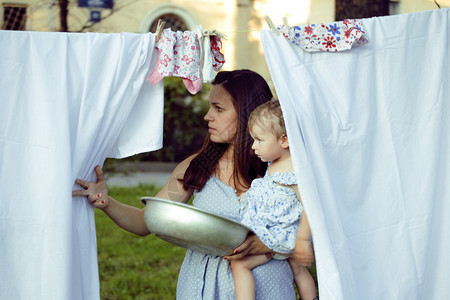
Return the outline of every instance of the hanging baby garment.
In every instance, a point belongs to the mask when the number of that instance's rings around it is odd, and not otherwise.
[[[324,24],[311,24],[292,27],[284,25],[277,28],[287,40],[299,46],[304,50],[309,52],[322,51],[331,51],[335,52],[342,51],[361,46],[368,42],[364,31],[360,21],[347,19],[343,21]]]
[[[221,38],[225,38],[225,35],[216,30],[204,30],[200,24],[197,28],[197,35],[199,40],[200,48],[200,62],[201,78],[203,83],[208,83],[213,81],[215,77],[215,71],[219,71],[222,67],[225,62],[224,55],[220,51],[222,47]]]
[[[197,31],[197,35],[199,40],[200,50],[200,61],[201,79],[203,83],[207,83],[212,82],[215,76],[215,71],[213,67],[213,61],[214,59],[211,46],[210,36],[210,32],[206,30],[203,30],[202,26],[198,24]]]
[[[216,71],[220,71],[225,62],[225,60],[224,56],[220,51],[222,47],[222,43],[220,35],[214,35],[210,37],[211,49],[214,58],[213,63],[213,69]]]
[[[202,83],[208,83],[213,81],[215,77],[215,72],[220,71],[225,62],[224,56],[220,51],[222,47],[221,38],[226,38],[223,34],[215,30],[204,30],[200,24],[196,32],[188,31],[180,32],[182,31],[173,32],[169,29],[165,29],[162,33],[156,45],[158,52],[158,57],[156,65],[147,81],[154,85],[167,76],[174,76],[182,78],[185,85],[191,94],[195,94],[201,89]]]
[[[158,52],[158,58],[154,69],[147,79],[151,84],[155,85],[162,79],[167,76],[181,77],[186,87],[191,94],[195,94],[200,90],[202,85],[200,71],[200,45],[196,33],[191,31],[180,31],[174,32],[170,29],[164,29],[156,45]]]

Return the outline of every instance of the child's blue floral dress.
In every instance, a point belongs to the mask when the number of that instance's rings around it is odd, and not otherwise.
[[[275,172],[272,176],[267,169],[264,178],[253,179],[250,189],[243,196],[241,200],[241,209],[242,219],[241,223],[252,229],[263,243],[272,250],[276,252],[285,254],[292,253],[294,248],[303,208],[292,185],[296,185],[296,177],[294,172]]]

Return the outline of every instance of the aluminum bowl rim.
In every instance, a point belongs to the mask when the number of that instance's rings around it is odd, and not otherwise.
[[[166,199],[155,197],[145,196],[147,197],[141,197],[140,201],[146,205],[147,205],[146,201],[149,200],[158,202],[162,202],[168,204],[172,204],[186,208],[195,211],[205,214],[209,216],[214,217],[220,219],[224,221],[231,222],[239,225],[243,227],[248,230],[249,230],[249,233],[253,233],[253,230],[247,226],[231,219],[215,214],[203,209],[195,207],[195,206],[184,203]]]

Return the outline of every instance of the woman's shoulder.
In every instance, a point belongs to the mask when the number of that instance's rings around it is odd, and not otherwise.
[[[177,179],[183,179],[184,174],[192,161],[197,155],[198,154],[193,154],[182,161],[176,166],[173,172],[173,174],[176,174]],[[182,176],[179,178],[177,177]]]
[[[183,188],[183,181],[184,175],[189,165],[196,155],[192,155],[187,158],[178,164],[173,171],[164,187],[157,193],[156,197],[177,201],[185,203],[187,202],[192,194],[192,192]]]

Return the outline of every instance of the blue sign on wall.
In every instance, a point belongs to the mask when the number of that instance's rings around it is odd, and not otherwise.
[[[113,7],[114,1],[112,0],[78,0],[78,6],[80,7],[97,8],[101,8],[112,9]]]
[[[100,22],[101,18],[101,12],[99,11],[94,11],[94,10],[90,12],[90,21],[94,23]]]

